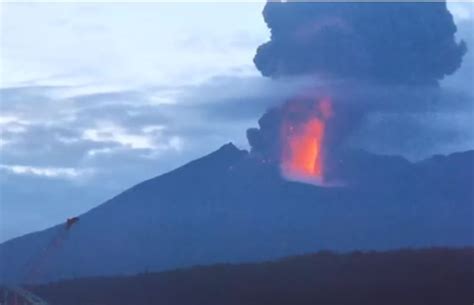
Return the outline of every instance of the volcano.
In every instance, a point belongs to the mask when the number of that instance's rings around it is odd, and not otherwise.
[[[158,271],[205,264],[267,261],[290,255],[309,253],[324,249],[339,251],[364,250],[384,250],[401,248],[441,246],[458,247],[474,245],[472,218],[473,212],[474,150],[443,156],[435,156],[420,162],[412,163],[401,157],[375,155],[361,151],[350,151],[340,155],[339,163],[344,170],[345,186],[325,187],[282,179],[279,165],[259,158],[228,143],[216,151],[170,172],[139,184],[80,216],[80,220],[66,232],[61,246],[50,253],[39,266],[37,282],[88,276],[134,274],[149,271]],[[11,283],[23,281],[33,260],[43,254],[47,245],[65,228],[63,224],[42,231],[30,234],[0,244],[1,281]]]

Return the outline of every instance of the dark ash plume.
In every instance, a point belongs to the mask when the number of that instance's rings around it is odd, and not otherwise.
[[[444,2],[426,3],[325,3],[268,2],[263,12],[264,19],[271,31],[271,40],[258,48],[254,61],[257,67],[263,75],[275,78],[285,76],[308,74],[326,75],[338,78],[358,78],[385,83],[422,84],[435,84],[441,79],[457,70],[467,49],[463,41],[457,43],[454,35],[457,30],[452,17]]]
[[[456,42],[455,35],[457,29],[445,2],[421,3],[305,3],[288,1],[284,3],[278,2],[267,2],[263,12],[264,19],[271,31],[271,40],[259,47],[254,59],[255,64],[263,76],[283,79],[297,77],[326,80],[326,92],[333,100],[335,118],[328,123],[324,143],[325,153],[332,156],[341,148],[353,132],[362,125],[366,117],[372,112],[413,111],[413,109],[426,107],[429,97],[422,93],[420,99],[418,92],[442,91],[438,85],[439,81],[459,68],[467,48],[464,41]],[[293,102],[288,99],[282,106],[271,109],[259,119],[259,127],[247,130],[247,137],[253,152],[278,161],[281,144],[280,128],[286,105]],[[312,103],[319,98],[317,93],[307,100]]]

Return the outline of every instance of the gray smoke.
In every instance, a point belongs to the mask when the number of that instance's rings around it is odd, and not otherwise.
[[[388,117],[403,117],[403,113],[418,113],[442,108],[439,103],[452,104],[439,87],[439,81],[459,68],[467,49],[465,41],[456,42],[455,35],[457,28],[445,2],[418,3],[305,3],[288,1],[284,3],[268,1],[262,13],[271,33],[271,39],[259,47],[254,59],[255,65],[263,75],[275,79],[306,76],[328,81],[325,90],[333,97],[336,119],[328,126],[327,147],[335,149],[345,142],[355,142],[349,138],[367,121],[369,114],[397,113]],[[259,127],[248,129],[247,135],[252,151],[274,157],[279,145],[279,126],[285,105],[268,110],[259,121]],[[392,138],[398,140],[394,131]]]
[[[459,68],[467,48],[463,41],[458,43],[455,39],[456,27],[445,2],[421,3],[302,3],[290,2],[282,3],[268,2],[262,14],[271,32],[271,40],[258,48],[254,61],[257,67],[264,76],[277,77],[288,75],[315,74],[325,74],[345,78],[369,79],[376,82],[430,84],[434,84],[445,76],[451,74]]]

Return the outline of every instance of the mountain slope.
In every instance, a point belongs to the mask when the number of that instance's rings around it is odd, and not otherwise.
[[[264,163],[228,143],[215,152],[166,174],[139,184],[83,215],[77,225],[65,233],[64,224],[0,244],[1,277],[3,281],[47,280],[84,276],[139,273],[148,270],[158,271],[203,264],[226,262],[261,261],[285,256],[312,252],[322,249],[344,250],[367,249],[390,249],[404,247],[443,246],[461,246],[474,244],[472,221],[473,213],[473,178],[474,151],[434,158],[413,164],[399,157],[376,156],[361,152],[348,154],[343,161],[347,186],[327,188],[287,181],[280,178],[277,165]],[[62,246],[45,254],[44,249],[57,234],[66,234]],[[34,279],[24,279],[32,265],[38,270]]]

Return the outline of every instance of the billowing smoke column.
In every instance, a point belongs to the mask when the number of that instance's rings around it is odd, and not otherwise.
[[[444,2],[427,3],[281,3],[270,2],[266,5],[263,14],[266,22],[271,31],[271,40],[258,48],[254,62],[263,75],[273,77],[318,73],[336,76],[370,79],[378,82],[434,84],[446,75],[452,74],[460,65],[467,46],[463,42],[457,44],[454,36],[456,29],[453,19]]]
[[[426,3],[304,3],[290,2],[268,2],[262,14],[271,32],[271,40],[258,48],[254,61],[256,66],[264,76],[275,78],[299,76],[314,77],[329,81],[349,81],[353,84],[359,82],[366,84],[390,86],[437,86],[439,80],[457,70],[467,49],[464,42],[455,42],[456,27],[445,2]],[[259,121],[259,128],[249,129],[247,135],[253,153],[278,162],[284,175],[289,178],[326,183],[328,177],[325,163],[329,163],[346,135],[356,126],[367,109],[360,108],[351,103],[338,101],[342,96],[340,92],[331,92],[331,85],[327,85],[324,95],[311,89],[275,108],[269,110]],[[402,100],[398,103],[409,103],[414,101]],[[385,101],[375,101],[380,104]]]

